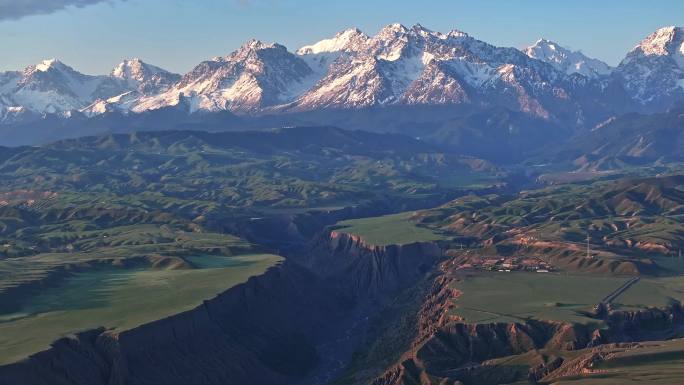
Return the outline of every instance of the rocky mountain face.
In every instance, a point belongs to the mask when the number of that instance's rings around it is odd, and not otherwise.
[[[543,119],[583,127],[617,113],[663,109],[684,99],[684,29],[676,27],[662,28],[649,36],[630,52],[616,69],[602,62],[544,39],[523,50],[493,46],[457,30],[446,33],[432,31],[418,24],[409,28],[398,23],[383,27],[374,37],[355,29],[345,30],[332,37],[290,52],[284,46],[251,40],[231,54],[204,61],[182,77],[135,59],[123,61],[107,76],[84,75],[53,59],[27,68],[22,72],[0,73],[0,116],[5,123],[20,119],[26,114],[56,114],[70,116],[77,110],[89,117],[113,112],[138,113],[179,106],[186,112],[228,111],[248,116],[288,112],[347,110],[392,106],[458,106],[476,109],[502,107]]]
[[[495,47],[475,39],[460,31],[452,31],[447,34],[431,31],[419,25],[407,28],[398,23],[384,27],[375,37],[354,39],[352,44],[325,43],[329,52],[340,46],[343,53],[331,65],[325,77],[295,101],[293,108],[300,110],[308,110],[324,108],[349,108],[399,104],[408,105],[479,104],[489,103],[507,105],[514,109],[545,117],[551,116],[540,99],[560,100],[566,91],[560,91],[560,77],[550,68],[537,60],[532,60],[516,49]],[[535,83],[540,80],[548,84],[537,88]]]
[[[252,39],[230,55],[203,62],[181,78],[179,82],[165,92],[141,99],[133,106],[132,111],[141,112],[180,104],[185,98],[192,110],[216,111],[227,110],[241,112],[254,112],[289,101],[304,88],[315,81],[315,74],[303,60],[290,52],[283,46],[278,44],[268,44]]]
[[[614,74],[623,84],[632,97],[640,103],[647,106],[669,106],[675,101],[681,101],[684,96],[684,28],[671,26],[659,29],[644,39],[631,51],[627,55],[615,70]]]
[[[175,83],[180,79],[180,75],[174,74],[155,66],[145,63],[138,58],[125,60],[114,68],[110,75],[127,83],[128,86],[135,89],[142,94],[154,94],[165,90]]]

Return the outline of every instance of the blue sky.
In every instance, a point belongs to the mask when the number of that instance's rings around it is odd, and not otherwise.
[[[291,49],[334,35],[337,31],[354,26],[372,35],[384,25],[397,21],[408,26],[419,23],[433,30],[446,31],[456,28],[495,45],[521,47],[527,46],[542,36],[614,65],[641,39],[659,27],[669,25],[684,25],[684,1],[680,0],[539,0],[425,1],[357,0],[335,1],[293,0],[0,0],[0,44],[4,53],[0,62],[0,70],[19,69],[45,58],[55,57],[85,73],[106,73],[123,58],[140,56],[144,61],[178,72],[186,72],[201,60],[229,53],[250,38],[279,42]],[[45,4],[51,2],[58,5],[46,10]],[[63,4],[81,4],[63,8]]]

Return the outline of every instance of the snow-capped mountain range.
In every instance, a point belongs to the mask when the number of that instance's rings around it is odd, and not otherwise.
[[[113,112],[136,113],[168,107],[181,106],[191,112],[225,110],[240,114],[257,114],[399,105],[452,105],[501,106],[545,119],[570,118],[580,123],[591,105],[611,105],[616,93],[622,93],[636,108],[662,108],[684,99],[684,28],[665,27],[650,35],[637,45],[616,68],[542,38],[524,50],[493,46],[456,29],[446,33],[432,31],[420,25],[408,28],[398,23],[383,27],[374,37],[355,29],[345,30],[332,37],[290,52],[283,45],[250,40],[233,53],[202,62],[182,77],[136,59],[122,61],[108,75],[96,76],[84,75],[57,60],[47,60],[23,70],[0,73],[0,119],[8,122],[24,114],[59,114],[67,117],[76,112],[91,116]]]

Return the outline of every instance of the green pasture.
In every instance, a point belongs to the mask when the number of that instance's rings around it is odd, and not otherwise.
[[[375,245],[406,244],[416,242],[423,242],[436,241],[446,239],[446,236],[438,233],[430,229],[416,225],[411,219],[413,212],[405,212],[396,214],[367,218],[342,221],[337,224],[337,230],[343,232],[360,236],[367,242]]]
[[[137,268],[133,269],[111,268],[75,273],[55,287],[40,292],[24,299],[24,305],[19,312],[0,314],[0,364],[12,362],[46,348],[57,338],[90,328],[102,326],[119,330],[124,330],[194,308],[202,302],[233,286],[246,281],[250,277],[260,274],[280,261],[282,257],[266,254],[251,254],[231,257],[206,255],[186,258],[198,268],[173,270]]]

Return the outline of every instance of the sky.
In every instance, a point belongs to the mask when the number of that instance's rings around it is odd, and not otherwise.
[[[456,28],[494,45],[522,48],[543,37],[615,65],[643,38],[658,28],[670,25],[684,25],[684,0],[455,0],[445,1],[355,0],[335,1],[313,0],[0,0],[0,44],[3,53],[0,60],[0,70],[18,70],[47,58],[56,58],[84,73],[95,74],[107,73],[124,58],[140,57],[143,61],[180,73],[187,72],[202,60],[228,54],[250,38],[281,43],[293,51],[299,47],[332,36],[337,32],[355,26],[368,34],[374,34],[385,25],[396,22],[409,26],[419,23],[430,29],[445,32]]]

